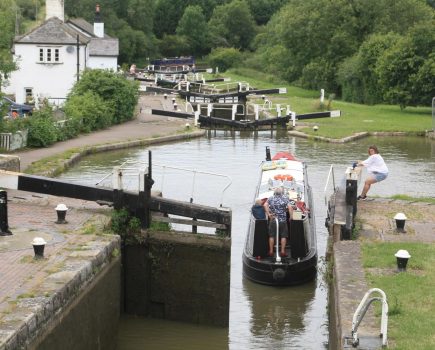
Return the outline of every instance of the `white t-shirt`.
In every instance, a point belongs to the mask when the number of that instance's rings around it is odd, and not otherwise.
[[[374,154],[370,156],[367,159],[362,162],[365,167],[367,167],[367,171],[373,173],[377,172],[378,173],[388,174],[388,168],[385,163],[381,155],[379,154]]]

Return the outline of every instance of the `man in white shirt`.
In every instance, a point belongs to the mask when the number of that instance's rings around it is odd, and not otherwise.
[[[360,196],[358,196],[358,200],[364,200],[367,198],[367,194],[372,184],[382,181],[386,179],[388,175],[388,168],[385,163],[376,146],[374,145],[370,145],[368,150],[369,156],[366,160],[362,161],[358,161],[358,166],[362,166],[366,167],[368,172],[368,176],[365,182],[364,187]]]

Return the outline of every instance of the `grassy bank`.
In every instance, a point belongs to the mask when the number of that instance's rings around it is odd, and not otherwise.
[[[320,136],[335,138],[342,138],[360,132],[406,132],[412,134],[422,134],[427,130],[432,130],[431,107],[408,107],[404,110],[400,110],[399,106],[383,105],[370,106],[345,102],[332,99],[329,109],[341,110],[342,114],[341,118],[325,118],[309,120],[309,124],[300,130],[308,134],[313,134],[312,125],[319,125],[319,130],[315,133]],[[291,109],[298,114],[320,111],[319,92],[306,90],[291,86],[273,77],[246,69],[228,71],[225,75],[235,81],[246,81],[257,88],[287,87],[287,95],[274,95],[272,99],[273,103],[279,103],[283,105],[290,105]],[[329,93],[325,91],[325,105],[327,105]],[[259,97],[257,102],[262,103]]]
[[[386,293],[389,306],[388,334],[389,348],[405,350],[409,349],[418,350],[434,349],[435,337],[433,330],[435,326],[435,305],[433,295],[433,287],[435,283],[435,244],[413,243],[372,243],[362,243],[363,265],[366,271],[366,277],[370,288],[380,288]],[[406,272],[397,273],[396,259],[393,255],[400,249],[406,249],[411,255]],[[377,315],[380,316],[380,306],[377,305]]]

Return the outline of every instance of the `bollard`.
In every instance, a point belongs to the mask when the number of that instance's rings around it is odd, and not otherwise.
[[[9,229],[8,222],[7,201],[7,192],[3,190],[0,190],[0,236],[5,236],[12,235],[11,231]]]
[[[46,242],[43,238],[39,237],[35,237],[31,243],[33,245],[34,251],[34,258],[37,259],[42,259],[44,256],[44,250],[46,243]]]
[[[403,213],[397,213],[394,217],[394,218],[396,222],[396,232],[401,233],[406,233],[405,229],[404,228],[406,219],[407,219],[406,215]]]
[[[55,209],[57,213],[57,221],[54,223],[59,224],[65,224],[67,223],[66,219],[65,221],[66,213],[68,209],[65,204],[58,204],[56,208]]]
[[[406,267],[409,259],[411,256],[407,250],[398,250],[395,255],[397,262],[398,272],[402,272],[406,271]]]

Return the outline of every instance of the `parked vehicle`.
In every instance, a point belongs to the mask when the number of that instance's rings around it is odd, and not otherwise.
[[[24,104],[19,104],[14,101],[6,96],[2,96],[0,100],[0,110],[6,112],[8,117],[15,118],[22,117],[33,114],[33,106],[28,105]]]

